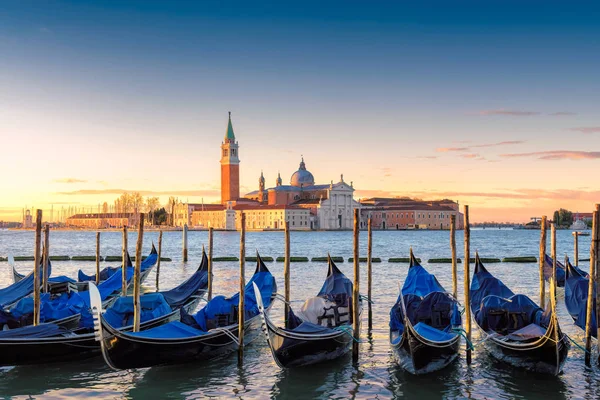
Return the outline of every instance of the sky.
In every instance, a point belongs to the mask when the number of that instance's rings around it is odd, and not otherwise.
[[[273,2],[25,1],[5,1],[0,8],[0,126],[2,173],[0,177],[0,220],[20,220],[22,207],[51,208],[91,206],[112,201],[125,190],[160,197],[164,203],[171,194],[189,202],[218,202],[220,197],[220,145],[225,133],[229,110],[240,147],[242,193],[256,190],[262,169],[269,186],[274,186],[278,171],[286,183],[303,156],[317,183],[352,180],[357,198],[377,196],[407,196],[425,199],[451,198],[470,206],[471,221],[523,221],[562,208],[588,213],[600,199],[600,4],[596,2],[508,1],[414,1]]]

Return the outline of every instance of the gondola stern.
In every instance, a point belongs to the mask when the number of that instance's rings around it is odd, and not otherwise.
[[[328,272],[327,277],[338,274],[343,274],[336,265],[331,257],[329,253],[328,254]]]
[[[475,257],[475,263],[474,274],[483,273],[488,272],[481,261],[480,257],[478,252],[476,252]]]
[[[198,271],[208,271],[208,258],[203,245],[202,252],[202,257],[201,262],[197,270]]]
[[[420,264],[414,255],[414,253],[412,247],[412,245],[409,250],[409,256],[410,260],[409,261],[409,269],[416,266],[420,266]]]
[[[269,270],[264,263],[257,249],[256,253],[256,257],[257,261],[256,268],[254,273],[256,274],[260,272],[270,272]]]

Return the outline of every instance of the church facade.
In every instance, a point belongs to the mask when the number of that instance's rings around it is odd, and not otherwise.
[[[289,185],[284,185],[279,173],[273,187],[267,188],[263,172],[258,179],[258,189],[240,197],[239,173],[240,169],[239,145],[236,139],[229,112],[228,126],[221,147],[221,204],[201,204],[177,203],[174,208],[174,225],[179,226],[185,225],[202,228],[212,227],[216,229],[235,230],[240,228],[241,212],[246,213],[246,226],[248,230],[260,230],[283,229],[287,220],[292,230],[345,230],[353,228],[353,209],[361,206],[354,199],[354,188],[352,182],[346,184],[342,174],[338,183],[316,184],[313,174],[307,170],[304,159],[302,157],[298,170],[292,174]]]

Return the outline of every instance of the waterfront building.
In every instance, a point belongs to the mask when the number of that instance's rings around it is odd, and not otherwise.
[[[88,229],[96,229],[119,228],[126,226],[135,228],[139,225],[140,215],[139,213],[89,213],[85,214],[76,214],[71,216],[66,219],[66,227]]]
[[[328,184],[316,184],[313,174],[307,170],[303,156],[298,169],[292,174],[289,185],[283,185],[280,173],[278,173],[275,186],[270,188],[265,188],[265,179],[262,171],[259,180],[259,189],[246,194],[244,198],[258,203],[262,206],[296,206],[310,210],[310,229],[333,230],[342,229],[353,229],[353,209],[361,205],[353,199],[354,189],[353,184],[346,183],[342,174],[338,183],[332,181]]]
[[[408,198],[371,198],[361,200],[361,220],[360,225],[363,229],[367,227],[368,218],[372,217],[372,225],[374,229],[387,230],[410,229],[426,229],[437,230],[450,228],[450,221],[451,215],[456,215],[456,225],[457,229],[462,229],[464,224],[463,218],[463,214],[459,212],[459,207],[458,203],[447,199],[435,201],[427,201],[415,200]]]
[[[246,214],[247,230],[283,229],[285,221],[290,221],[290,228],[295,230],[336,229],[353,229],[353,209],[361,205],[353,199],[354,188],[352,183],[346,183],[342,175],[338,183],[316,184],[313,174],[307,170],[303,156],[297,171],[292,174],[289,185],[283,185],[283,181],[279,172],[274,187],[267,188],[265,177],[262,171],[258,180],[258,189],[241,197],[239,193],[239,146],[234,133],[230,113],[225,136],[221,146],[221,204],[208,204],[176,203],[173,207],[173,226],[184,226],[233,230],[239,229],[241,211]]]
[[[26,211],[25,209],[23,215],[22,228],[28,229],[33,228],[33,220],[31,212],[28,208]]]

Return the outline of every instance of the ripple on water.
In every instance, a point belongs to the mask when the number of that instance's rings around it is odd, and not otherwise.
[[[582,351],[573,346],[562,375],[555,377],[534,374],[497,362],[478,345],[469,368],[462,356],[444,370],[425,376],[411,376],[395,366],[388,343],[388,315],[407,272],[407,265],[386,263],[387,258],[407,255],[410,245],[429,271],[435,274],[444,287],[451,288],[451,273],[449,264],[426,264],[428,258],[449,257],[448,232],[374,232],[374,255],[384,261],[373,265],[374,311],[373,331],[369,340],[364,313],[360,361],[357,367],[352,365],[350,356],[325,364],[294,370],[281,370],[275,364],[263,338],[246,350],[244,366],[239,369],[236,354],[202,365],[194,364],[144,369],[131,372],[110,371],[99,358],[76,363],[0,369],[0,397],[13,398],[39,397],[58,398],[159,398],[163,399],[214,398],[341,399],[354,398],[395,398],[436,399],[442,398],[509,399],[600,398],[600,373],[597,367],[585,368]],[[537,255],[539,231],[472,230],[472,249],[477,249],[482,256],[495,257]],[[189,263],[181,263],[181,232],[164,232],[163,254],[174,261],[161,264],[160,288],[169,289],[194,272],[200,260],[202,244],[206,243],[206,232],[189,232]],[[329,253],[347,258],[352,255],[352,232],[292,232],[292,255],[315,257]],[[326,274],[326,263],[292,263],[291,291],[294,307],[300,307],[303,300],[319,291]],[[537,300],[538,283],[537,264],[515,264],[499,263],[486,266],[516,292],[522,292]],[[95,255],[95,232],[56,232],[51,235],[52,254]],[[257,248],[265,256],[283,256],[283,234],[279,232],[250,233],[246,235],[248,255]],[[32,254],[33,232],[0,231],[0,256]],[[238,263],[214,263],[214,292],[221,294],[233,294],[238,288]],[[215,232],[214,252],[219,256],[238,256],[239,234],[232,232]],[[562,329],[578,342],[582,343],[583,333],[572,324],[564,305],[564,290],[558,289],[558,312]],[[78,268],[93,274],[95,263],[54,262],[53,274],[75,276]],[[102,255],[120,255],[121,232],[102,232]],[[569,231],[558,231],[558,254],[573,254],[573,242]],[[13,281],[6,263],[0,263],[0,288]],[[283,263],[266,263],[283,288]],[[152,241],[157,242],[158,232],[146,232],[144,253],[149,252]],[[282,321],[283,308],[278,302],[273,311],[273,319]],[[155,275],[153,271],[144,286],[145,290],[154,291]],[[582,256],[590,244],[590,237],[582,237],[579,244]],[[347,276],[352,276],[352,264],[345,262],[338,265]],[[31,270],[31,263],[18,262],[18,268],[22,273]],[[459,231],[457,238],[458,255],[462,258],[462,236]],[[366,267],[361,272],[361,289],[366,290]],[[366,254],[366,235],[362,235],[360,254]],[[131,253],[137,235],[132,232],[129,239]],[[251,276],[254,267],[248,262],[246,280]],[[462,285],[462,263],[459,267],[459,291]]]

